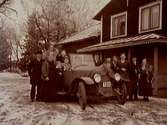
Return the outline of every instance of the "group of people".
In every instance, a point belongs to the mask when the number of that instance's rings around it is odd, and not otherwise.
[[[132,57],[131,61],[129,63],[126,59],[126,57],[125,53],[122,53],[119,60],[117,56],[113,56],[113,58],[106,58],[106,63],[107,65],[107,62],[111,69],[114,74],[117,73],[119,73],[124,80],[127,81],[127,87],[129,100],[138,100],[138,95],[143,96],[143,100],[145,101],[149,101],[149,96],[152,96],[152,89],[153,75],[152,66],[148,64],[147,59],[145,58],[143,58],[140,64],[137,58],[138,57]]]
[[[59,51],[59,49],[55,48],[50,48],[50,49],[43,52],[42,51],[38,51],[36,52],[34,57],[30,62],[28,68],[28,72],[30,76],[31,90],[30,96],[32,101],[36,100],[39,101],[52,101],[56,99],[55,90],[58,91],[63,88],[60,83],[63,81],[63,71],[70,71],[72,67],[71,68],[70,61],[68,55],[65,50]],[[109,68],[104,68],[105,66],[103,67],[106,71],[107,73],[107,70],[112,70],[113,74],[109,73],[108,75],[112,77],[114,73],[119,73],[124,80],[127,81],[127,88],[128,92],[129,100],[138,100],[138,95],[143,96],[143,100],[148,101],[149,101],[149,96],[153,95],[152,94],[152,85],[153,77],[152,66],[147,63],[147,59],[145,58],[142,59],[141,64],[139,64],[137,57],[132,57],[131,61],[129,62],[127,61],[125,53],[122,53],[119,60],[117,56],[113,56],[113,58],[106,58],[106,59],[103,64],[107,64]]]
[[[36,100],[37,101],[52,101],[57,98],[56,97],[55,93],[55,89],[60,89],[62,88],[60,82],[62,82],[63,78],[63,71],[70,71],[71,69],[69,58],[65,50],[59,51],[59,49],[55,48],[51,48],[43,52],[41,51],[37,51],[35,54],[33,59],[29,62],[28,69],[29,77],[30,75],[31,91],[30,96],[32,101]]]

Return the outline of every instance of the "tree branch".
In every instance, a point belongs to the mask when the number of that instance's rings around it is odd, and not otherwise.
[[[0,8],[9,2],[11,0],[4,0],[0,2]]]
[[[40,23],[39,25],[36,15],[35,18],[35,22],[38,29],[41,35],[41,36],[45,42],[46,45],[47,41],[44,35],[43,34],[42,29],[40,27]]]
[[[18,12],[14,9],[10,7],[6,6],[5,7],[5,8],[12,11],[16,13],[17,16],[18,14]]]

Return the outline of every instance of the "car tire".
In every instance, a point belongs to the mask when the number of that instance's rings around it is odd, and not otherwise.
[[[120,86],[120,94],[117,95],[118,102],[119,104],[124,105],[127,99],[127,87],[126,84],[124,83]],[[120,95],[121,94],[121,95]]]
[[[80,81],[78,84],[78,89],[77,93],[79,105],[80,105],[82,110],[85,110],[86,108],[87,102],[87,98],[85,86],[84,82]]]

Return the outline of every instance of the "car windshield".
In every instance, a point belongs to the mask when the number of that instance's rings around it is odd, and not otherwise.
[[[90,54],[70,54],[69,57],[70,55],[71,66],[72,64],[72,69],[75,69],[83,67],[94,67],[95,65],[93,58],[94,57]]]

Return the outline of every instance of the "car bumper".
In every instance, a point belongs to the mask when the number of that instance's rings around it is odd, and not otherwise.
[[[103,82],[99,83],[97,85],[87,86],[87,90],[86,88],[88,96],[90,95],[91,97],[91,95],[98,96],[110,97],[115,96],[113,90],[113,84],[111,84],[111,86],[106,85],[106,87]]]

